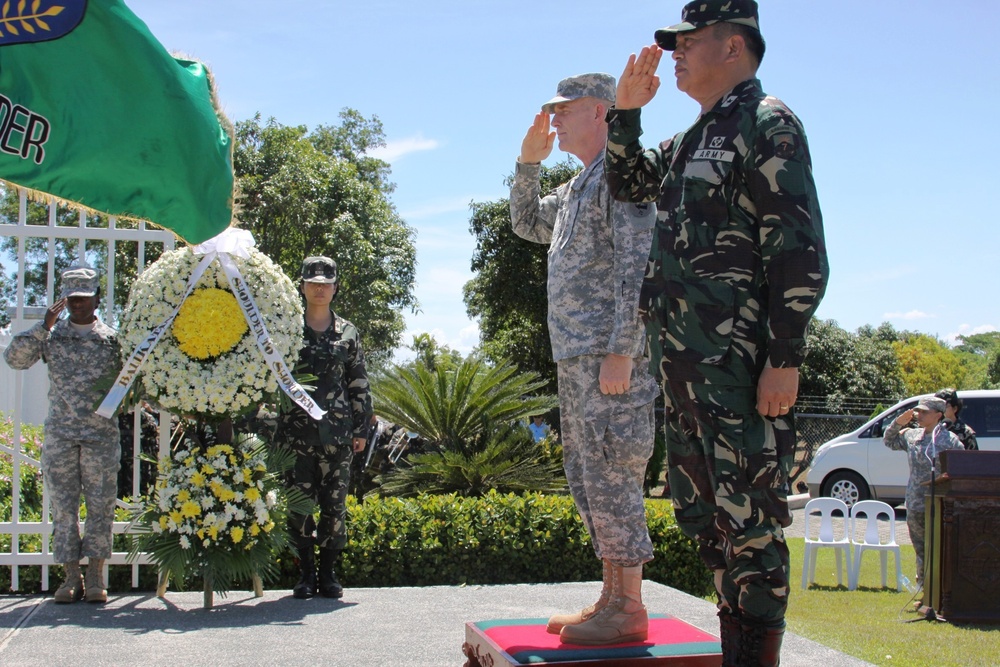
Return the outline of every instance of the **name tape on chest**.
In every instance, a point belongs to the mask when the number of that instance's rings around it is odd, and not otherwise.
[[[735,151],[720,150],[709,148],[702,148],[695,151],[691,158],[693,160],[706,160],[726,162],[732,162],[735,157]]]

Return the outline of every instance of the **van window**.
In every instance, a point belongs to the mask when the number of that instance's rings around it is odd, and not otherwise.
[[[988,398],[969,398],[963,399],[963,408],[960,415],[961,419],[972,427],[978,437],[1000,437],[1000,401]]]
[[[894,420],[898,418],[903,412],[916,406],[917,400],[907,402],[888,413],[879,420],[874,423],[870,429],[866,429],[866,431],[870,430],[870,433],[863,433],[860,437],[882,438],[888,425]],[[963,405],[963,418],[965,409]]]

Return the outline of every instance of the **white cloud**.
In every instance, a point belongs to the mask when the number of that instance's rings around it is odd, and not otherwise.
[[[434,217],[450,213],[459,212],[468,213],[471,201],[482,201],[481,199],[477,200],[474,196],[460,196],[447,199],[432,200],[401,211],[400,214],[404,219],[408,220]]]
[[[420,133],[418,135],[396,141],[389,141],[385,146],[372,149],[366,153],[370,157],[382,160],[389,163],[393,163],[404,156],[408,154],[416,152],[436,149],[440,145],[437,140],[424,138]]]
[[[912,310],[905,313],[895,312],[884,313],[882,317],[885,319],[901,319],[910,321],[914,320],[929,319],[933,318],[936,316],[917,310]]]
[[[989,324],[974,326],[966,324],[960,324],[957,331],[944,335],[942,339],[951,346],[959,345],[958,337],[978,334],[990,332],[999,330],[996,326]]]

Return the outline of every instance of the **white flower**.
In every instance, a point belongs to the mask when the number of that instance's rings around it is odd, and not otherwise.
[[[181,548],[186,550],[191,547],[191,543],[188,537],[184,535],[182,535],[179,540]]]

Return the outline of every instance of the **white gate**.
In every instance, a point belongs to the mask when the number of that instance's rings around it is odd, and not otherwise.
[[[29,238],[47,239],[46,305],[54,302],[56,239],[78,240],[77,259],[84,262],[88,254],[87,243],[106,244],[107,262],[107,289],[104,298],[104,321],[113,324],[116,242],[137,242],[137,271],[143,271],[147,243],[162,244],[163,250],[174,249],[175,237],[172,232],[149,228],[143,222],[135,229],[117,227],[118,220],[111,216],[107,227],[87,227],[87,215],[81,211],[76,226],[57,225],[58,206],[55,202],[48,203],[48,225],[28,224],[28,202],[25,192],[20,190],[17,225],[0,224],[0,236],[17,238],[18,267],[15,304],[11,311],[11,332],[16,333],[30,327],[45,312],[44,308],[25,306],[26,245]],[[0,385],[4,392],[4,407],[12,406],[13,438],[10,448],[0,444],[0,451],[13,459],[11,521],[0,523],[0,533],[12,536],[10,552],[0,551],[0,566],[11,566],[11,590],[19,589],[19,566],[41,566],[41,586],[43,591],[49,590],[49,566],[55,564],[50,548],[51,532],[48,491],[44,489],[40,522],[21,521],[21,470],[24,465],[40,470],[40,462],[25,454],[21,445],[22,424],[33,422],[47,411],[47,374],[43,363],[24,371],[14,371],[1,362]],[[133,482],[132,496],[138,496],[141,486],[139,458],[141,432],[140,413],[134,413],[134,433],[132,450]],[[161,413],[159,428],[160,453],[168,451],[170,435],[169,414]],[[19,537],[24,535],[41,535],[41,552],[21,552]],[[132,586],[138,586],[138,565],[151,562],[144,554],[132,563]],[[114,552],[106,564],[123,565],[128,563],[126,551]],[[114,522],[114,533],[126,533],[127,522]],[[129,507],[119,498],[118,507]],[[24,419],[30,412],[32,420]]]

